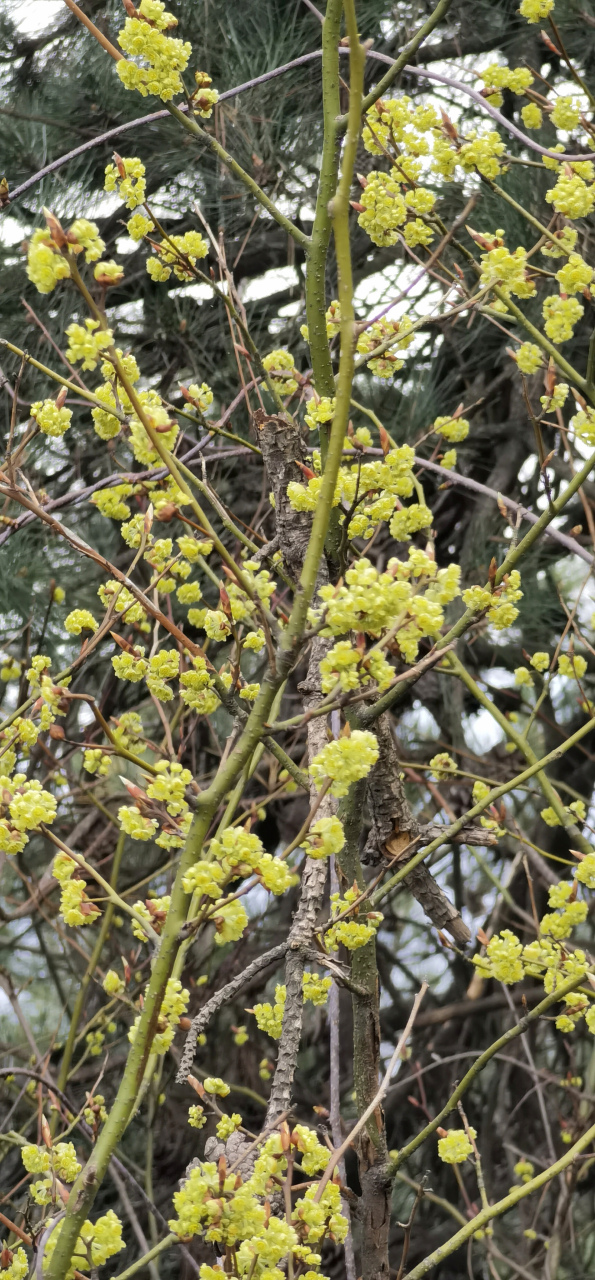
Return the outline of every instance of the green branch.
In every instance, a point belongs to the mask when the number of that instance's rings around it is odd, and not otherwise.
[[[171,115],[180,123],[185,130],[206,144],[217,157],[244,186],[257,201],[284,230],[305,250],[309,245],[310,238],[279,210],[257,183],[238,163],[215,138],[199,125],[196,120],[187,116],[169,101],[166,106]]]
[[[479,704],[485,708],[521,753],[529,765],[538,762],[538,758],[523,735],[519,733],[491,699],[484,693],[456,655],[451,651],[447,656],[446,661],[454,672],[462,681]],[[585,854],[592,852],[592,847],[576,825],[574,819],[570,817],[552,784],[545,774],[538,773],[536,779],[548,803],[554,810],[562,827],[566,829]]]
[[[443,1108],[414,1139],[399,1151],[391,1166],[391,1173],[394,1174],[410,1157],[437,1129],[448,1114],[456,1108],[458,1102],[476,1078],[493,1057],[515,1039],[567,994],[576,989],[584,979],[584,974],[575,974],[546,997],[478,1057],[460,1082]],[[409,1275],[406,1280],[412,1280]]]
[[[307,255],[306,288],[306,316],[314,384],[319,395],[331,397],[336,393],[326,327],[326,292],[325,285],[326,261],[331,231],[330,202],[335,192],[338,162],[338,143],[337,120],[340,108],[339,85],[340,76],[338,47],[341,27],[342,0],[328,0],[322,31],[322,78],[324,138],[314,219]],[[328,433],[321,428],[320,435],[322,462],[326,460]]]
[[[430,34],[446,15],[453,0],[439,0],[437,7],[420,29],[406,45],[393,64],[374,88],[367,94],[362,103],[362,113],[366,112],[385,93],[426,38]],[[346,118],[342,117],[339,123],[344,124]]]
[[[519,1201],[535,1192],[571,1167],[577,1158],[590,1144],[595,1137],[595,1125],[592,1125],[586,1132],[562,1157],[543,1172],[528,1182],[513,1188],[505,1198],[482,1210],[443,1245],[430,1254],[407,1274],[407,1280],[418,1280],[473,1237],[474,1233],[482,1228],[493,1219],[501,1216],[515,1206]]]
[[[444,833],[437,837],[420,851],[371,896],[371,900],[374,907],[422,861],[448,841],[475,817],[479,816],[490,806],[503,796],[516,788],[560,758],[588,733],[595,729],[595,720],[590,719],[562,744],[523,771],[510,781],[494,788],[478,803],[444,829]]]
[[[77,992],[72,1017],[62,1058],[58,1080],[58,1089],[64,1091],[67,1083],[79,1025],[88,989],[108,936],[115,908],[114,904],[110,900],[106,908],[92,953]],[[112,890],[116,889],[125,841],[125,833],[121,831],[115,850],[110,879]],[[52,1133],[54,1133],[57,1121],[57,1114],[52,1119]]]
[[[65,378],[4,338],[0,338],[0,344],[23,359],[27,363],[41,372],[54,381],[65,387],[75,395],[106,411],[106,404],[91,392]],[[126,415],[114,406],[108,411],[121,422],[126,422]]]

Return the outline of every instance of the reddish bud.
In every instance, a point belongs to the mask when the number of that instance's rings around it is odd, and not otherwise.
[[[313,471],[303,463],[295,459],[296,464],[302,472],[305,478],[309,480],[315,478],[315,472]]]
[[[145,791],[141,788],[120,774],[120,779],[133,799],[147,802],[148,798]]]
[[[385,457],[390,450],[390,442],[388,434],[385,429],[382,425],[379,429],[380,446]]]
[[[540,37],[547,49],[554,54],[559,57],[560,55],[560,50],[553,42],[545,31],[542,28],[540,31]]]
[[[62,248],[67,242],[67,238],[59,221],[53,213],[44,206],[43,211],[51,238],[58,248]]]
[[[456,128],[445,111],[441,109],[442,125],[443,130],[451,140],[456,140],[458,136]]]
[[[122,180],[126,177],[126,171],[124,163],[121,157],[118,153],[114,151],[113,154],[113,160],[115,165],[118,170],[119,175]]]
[[[68,1202],[70,1194],[70,1190],[61,1182],[56,1178],[56,1184],[58,1193],[63,1204],[66,1205]]]
[[[120,648],[127,652],[132,654],[134,653],[134,649],[130,642],[116,633],[110,630],[110,635]]]
[[[178,513],[177,507],[172,503],[166,503],[158,509],[158,511],[154,512],[154,518],[160,522],[165,523],[169,523]]]

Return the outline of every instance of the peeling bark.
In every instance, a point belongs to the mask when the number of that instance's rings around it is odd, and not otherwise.
[[[300,901],[289,932],[286,965],[286,1000],[276,1069],[272,1083],[266,1118],[267,1125],[290,1106],[292,1088],[301,1038],[303,1007],[302,984],[305,960],[322,906],[327,873],[326,860],[307,859],[302,875]],[[287,497],[287,487],[291,480],[304,480],[296,461],[304,461],[305,452],[299,428],[292,422],[259,411],[253,416],[258,429],[265,463],[275,499],[276,532],[286,572],[298,583],[312,525],[310,514],[292,510]],[[333,642],[316,636],[311,643],[307,674],[298,687],[305,711],[318,707],[322,697],[320,685],[320,663]],[[327,743],[327,717],[321,716],[309,721],[307,728],[309,762]],[[329,816],[334,811],[331,796],[324,796],[316,817]],[[324,558],[320,566],[317,582],[318,587],[328,581],[328,570]],[[316,788],[311,784],[311,801],[316,799]]]
[[[434,837],[416,821],[406,797],[400,764],[391,725],[390,716],[387,712],[377,720],[374,730],[379,744],[379,758],[368,778],[367,796],[371,825],[363,856],[363,862],[379,863],[383,855],[387,855],[398,862],[400,853],[405,863],[415,850],[411,847],[413,840],[418,845]],[[426,866],[421,862],[405,879],[405,883],[428,917],[437,928],[446,930],[460,946],[470,941],[471,934],[457,909],[437,883]],[[485,845],[487,833],[481,829],[481,843]],[[435,834],[440,830],[437,824],[431,824]],[[464,840],[469,840],[469,833],[461,834]]]

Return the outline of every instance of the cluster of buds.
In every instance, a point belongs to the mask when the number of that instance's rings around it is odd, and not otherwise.
[[[197,70],[194,74],[196,88],[190,96],[189,101],[195,113],[204,118],[210,117],[214,106],[218,100],[218,91],[210,88],[212,81],[211,76],[206,72]]]

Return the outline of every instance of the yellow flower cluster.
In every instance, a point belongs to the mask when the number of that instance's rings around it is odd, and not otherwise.
[[[470,427],[469,421],[459,416],[452,417],[446,416],[439,416],[434,420],[433,429],[436,434],[442,435],[445,439],[451,443],[460,443],[467,437]]]
[[[506,984],[516,983],[526,977],[536,977],[543,981],[546,994],[553,993],[569,978],[581,979],[588,969],[588,961],[583,951],[577,947],[570,951],[564,944],[574,928],[586,919],[588,907],[586,902],[577,900],[577,880],[589,888],[595,888],[595,852],[583,857],[575,871],[575,881],[565,880],[551,886],[548,894],[549,904],[554,910],[545,914],[540,922],[538,939],[524,946],[516,935],[507,929],[491,938],[484,954],[473,957],[478,973],[485,977],[492,977]],[[556,1019],[556,1027],[563,1032],[570,1032],[583,1016],[590,1031],[595,1035],[595,1006],[581,988],[564,996],[565,1010]]]
[[[51,437],[59,438],[71,427],[72,411],[64,406],[59,407],[54,400],[47,399],[43,401],[35,402],[31,405],[31,415],[37,422],[42,432]]]
[[[321,425],[325,425],[331,422],[334,414],[336,401],[334,397],[319,397],[315,391],[313,397],[307,402],[307,411],[305,415],[305,422],[310,430],[315,430]]]
[[[183,1240],[199,1234],[231,1258],[235,1275],[242,1280],[249,1276],[259,1280],[282,1280],[286,1271],[304,1265],[317,1269],[304,1272],[308,1280],[317,1280],[321,1258],[311,1247],[326,1234],[338,1242],[345,1238],[348,1223],[341,1214],[340,1187],[334,1180],[329,1181],[318,1203],[314,1199],[316,1183],[295,1203],[290,1222],[270,1211],[270,1190],[282,1180],[292,1147],[307,1177],[323,1171],[330,1155],[313,1132],[303,1125],[296,1125],[292,1132],[284,1124],[281,1131],[269,1136],[260,1148],[251,1176],[244,1180],[241,1170],[226,1175],[215,1163],[200,1162],[190,1169],[186,1180],[173,1198],[177,1216],[168,1225]],[[200,1280],[221,1280],[221,1269],[202,1264]],[[235,1116],[226,1118],[226,1129],[237,1121]]]
[[[125,59],[116,62],[116,71],[126,89],[136,90],[143,96],[154,94],[166,102],[183,91],[182,72],[186,69],[192,50],[190,44],[163,34],[168,28],[177,25],[177,21],[159,0],[142,0],[136,17],[128,17],[118,36],[118,42],[123,50],[133,58],[143,59],[141,65]]]
[[[133,241],[137,242],[150,234],[154,229],[154,223],[146,215],[137,212],[128,220],[127,225],[128,234]]]
[[[343,945],[349,950],[356,950],[363,946],[373,938],[382,921],[383,917],[381,913],[367,910],[361,911],[357,903],[359,893],[355,887],[346,891],[342,899],[338,893],[331,894],[331,927],[325,932],[325,943],[330,950],[337,950],[339,945]]]
[[[125,1247],[122,1237],[122,1223],[113,1210],[109,1210],[93,1224],[88,1219],[83,1223],[72,1257],[72,1264],[65,1280],[71,1280],[75,1270],[92,1272]],[[44,1257],[44,1271],[48,1267],[60,1235],[63,1223],[59,1221],[46,1243]]]
[[[81,360],[83,369],[94,370],[101,358],[101,353],[107,349],[113,342],[113,334],[110,329],[105,330],[101,329],[97,320],[86,318],[84,326],[73,322],[67,327],[66,334],[69,344],[66,351],[67,359],[73,362]]]
[[[20,1246],[12,1252],[5,1244],[2,1255],[2,1261],[0,1261],[0,1280],[24,1280],[29,1271],[29,1263],[24,1249]]]
[[[338,683],[342,691],[355,689],[374,680],[381,690],[389,686],[395,674],[393,669],[379,649],[372,649],[368,654],[363,650],[356,649],[348,639],[337,642],[320,663],[321,687],[324,693],[331,692]]]
[[[296,378],[293,358],[289,352],[283,349],[275,349],[263,358],[262,363],[272,382],[281,396],[291,395],[297,390],[298,384]]]
[[[486,610],[488,621],[498,630],[502,630],[512,626],[518,615],[516,604],[522,597],[523,593],[520,589],[520,573],[514,569],[507,577],[501,586],[492,594],[488,589],[477,586],[469,588],[461,594],[466,607],[478,612]]]
[[[546,335],[555,343],[565,342],[572,338],[575,326],[583,315],[584,309],[576,298],[552,295],[544,300],[543,307],[544,327]]]
[[[256,1004],[253,1009],[248,1011],[254,1014],[259,1029],[274,1039],[279,1039],[281,1035],[283,1018],[286,1000],[286,985],[277,983],[275,990],[275,1001],[273,1005],[268,1002]],[[322,978],[319,974],[305,971],[302,980],[303,1003],[309,1001],[318,1007],[325,1006],[333,982],[330,977]]]
[[[543,120],[543,114],[537,103],[530,102],[521,109],[521,117],[526,128],[531,129],[537,129],[541,127]]]
[[[178,978],[169,978],[157,1021],[157,1028],[151,1044],[151,1052],[160,1055],[166,1054],[173,1040],[176,1027],[187,1008],[189,997],[189,992],[182,985]],[[134,1045],[141,1016],[139,1014],[128,1033],[128,1040]]]
[[[469,1136],[465,1130],[451,1130],[438,1141],[438,1156],[444,1163],[454,1164],[462,1163],[473,1153],[473,1146]],[[469,1126],[469,1134],[474,1140],[477,1136],[476,1130]]]
[[[320,606],[310,611],[310,620],[313,625],[321,625],[321,635],[342,635],[351,630],[379,637],[385,629],[390,629],[406,662],[414,661],[418,651],[419,640],[425,635],[438,636],[444,621],[443,607],[459,595],[460,567],[454,563],[438,571],[435,561],[420,549],[410,547],[407,561],[392,558],[381,573],[363,556],[346,571],[343,582],[335,586],[329,584],[319,589]],[[495,606],[495,598],[486,592],[487,603]],[[472,588],[474,592],[481,592],[482,588]]]
[[[57,809],[57,801],[51,793],[43,789],[40,782],[35,779],[28,781],[25,774],[17,773],[11,778],[4,774],[0,776],[0,851],[9,854],[20,853],[28,842],[27,832],[38,829],[41,823],[52,824],[55,820]]]
[[[312,824],[308,834],[302,842],[302,846],[309,857],[317,859],[326,857],[340,852],[345,845],[345,836],[343,826],[339,818],[335,816],[330,816],[319,819]]]
[[[545,20],[554,7],[554,0],[521,0],[519,11],[528,23],[534,24]]]
[[[565,165],[558,177],[555,186],[545,194],[546,201],[553,204],[554,208],[568,218],[574,219],[588,216],[595,206],[595,185],[593,181],[593,165],[589,162],[578,162],[569,166]],[[556,161],[549,161],[548,164],[558,165]]]
[[[210,841],[208,859],[201,859],[191,867],[184,877],[183,886],[186,893],[195,893],[216,899],[218,908],[223,902],[220,896],[223,887],[231,880],[256,873],[265,888],[277,896],[296,883],[296,878],[286,863],[266,852],[260,838],[245,828],[228,827],[221,835]]]
[[[518,367],[524,374],[531,375],[538,371],[543,365],[544,358],[542,350],[535,344],[528,342],[523,342],[516,353],[516,359]]]
[[[85,219],[76,219],[66,235],[54,217],[46,211],[48,228],[35,230],[29,243],[27,267],[27,275],[40,293],[45,294],[52,292],[58,282],[71,276],[70,263],[62,251],[76,255],[84,252],[87,263],[99,260],[106,247],[99,235],[96,224]]]
[[[570,96],[559,95],[557,98],[553,109],[550,114],[550,119],[556,128],[563,129],[567,131],[574,129],[579,122],[580,110],[578,103]]]
[[[68,614],[64,621],[65,630],[70,634],[75,635],[80,635],[83,630],[88,630],[94,633],[98,628],[98,624],[94,617],[89,610],[83,609],[75,609]]]
[[[409,182],[409,176],[403,173],[402,165],[392,167],[390,174],[382,172],[373,172],[367,177],[365,187],[360,199],[361,212],[358,221],[374,243],[383,248],[397,243],[402,227],[404,238],[410,246],[430,243],[433,238],[433,231],[424,223],[419,215],[426,215],[433,210],[436,197],[432,192],[420,186],[406,191],[404,196],[401,190],[403,183]],[[409,215],[414,215],[412,220],[408,222]]]
[[[72,927],[81,927],[95,922],[100,912],[98,907],[88,899],[84,880],[81,879],[77,863],[66,854],[60,853],[54,860],[52,871],[54,878],[59,881],[61,888],[60,910],[66,924]]]
[[[356,346],[357,352],[361,354],[369,354],[386,341],[390,341],[392,345],[378,356],[370,358],[367,362],[367,367],[375,376],[386,379],[402,368],[404,363],[397,353],[406,349],[412,341],[412,321],[405,316],[398,320],[383,319],[372,324],[359,334]]]
[[[532,297],[536,293],[534,282],[528,275],[526,250],[520,246],[511,254],[502,243],[503,234],[502,230],[497,230],[494,236],[484,236],[485,241],[494,240],[494,246],[481,255],[482,267],[479,287],[498,285],[506,295],[515,295],[522,298]]]
[[[378,746],[376,738],[371,732],[363,730],[355,730],[348,736],[343,736],[330,742],[315,755],[309,766],[309,773],[319,791],[326,779],[331,781],[330,793],[338,797],[346,795],[352,783],[366,776],[378,758]]]
[[[348,509],[357,502],[357,509],[348,526],[348,533],[351,538],[359,536],[369,537],[379,522],[390,520],[399,498],[408,497],[413,493],[414,483],[412,470],[414,451],[410,446],[404,445],[389,451],[383,461],[364,461],[340,468],[333,500],[333,506],[343,502]],[[293,510],[314,511],[322,483],[320,475],[315,475],[305,484],[295,481],[290,482],[286,489]],[[316,454],[313,459],[315,467],[319,467],[319,458]],[[346,436],[346,448],[351,447],[351,440]],[[306,421],[312,426],[312,416]]]
[[[144,203],[146,186],[145,179],[145,166],[138,157],[131,157],[123,158],[115,154],[113,164],[108,164],[105,169],[105,176],[104,191],[109,192],[118,191],[127,208],[133,210]]]
[[[171,275],[172,267],[176,277],[181,280],[190,280],[194,278],[193,268],[198,260],[204,258],[208,252],[208,245],[200,233],[196,231],[189,231],[181,235],[174,234],[153,247],[158,257],[147,259],[147,272],[154,281],[166,281]]]
[[[91,496],[90,500],[103,516],[114,519],[125,520],[131,516],[131,510],[125,500],[141,488],[128,483],[123,483],[102,490],[98,490]]]
[[[502,90],[506,88],[517,95],[523,95],[533,82],[534,77],[528,69],[519,67],[513,69],[506,66],[501,66],[497,64],[491,64],[481,72],[481,78],[488,93],[487,100],[491,105],[500,108],[504,102]]]

